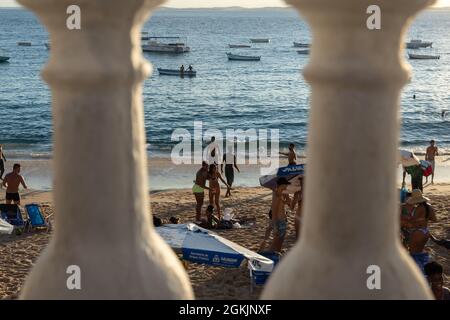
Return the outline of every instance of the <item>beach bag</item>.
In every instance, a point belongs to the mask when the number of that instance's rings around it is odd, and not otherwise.
[[[15,227],[4,220],[0,218],[0,234],[11,234],[13,232],[14,228]]]

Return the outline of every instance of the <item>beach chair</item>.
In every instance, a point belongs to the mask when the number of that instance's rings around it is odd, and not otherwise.
[[[52,230],[51,229],[51,225],[48,220],[48,218],[46,219],[43,213],[39,204],[33,203],[25,205],[25,210],[28,216],[28,230],[37,229],[45,229],[48,231]]]
[[[0,204],[0,214],[1,218],[10,224],[14,226],[14,228],[22,231],[26,228],[26,223],[23,218],[22,213],[19,206],[15,204]]]

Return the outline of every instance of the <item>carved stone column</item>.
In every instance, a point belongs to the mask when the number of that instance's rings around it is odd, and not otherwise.
[[[187,275],[173,252],[154,231],[149,213],[145,142],[141,84],[152,69],[142,56],[140,45],[140,30],[150,11],[163,1],[156,0],[19,0],[22,4],[36,13],[51,34],[51,57],[42,74],[52,89],[54,129],[54,170],[55,232],[51,242],[31,272],[22,291],[21,299],[189,299],[194,297]],[[67,9],[71,5],[78,5],[81,10],[81,30],[70,30],[66,27]],[[79,266],[81,271],[81,290],[69,290],[66,283],[70,275],[65,272],[70,265]]]
[[[300,241],[280,264],[270,279],[262,297],[268,299],[427,299],[432,297],[424,278],[408,254],[401,246],[399,238],[399,196],[396,190],[396,169],[399,135],[399,103],[401,90],[409,77],[408,69],[403,60],[403,35],[414,14],[434,2],[430,0],[288,0],[306,19],[312,28],[313,40],[311,60],[303,74],[312,88],[304,219]],[[370,15],[365,12],[370,5],[378,5],[381,10],[381,30],[369,30],[365,22]],[[381,289],[368,290],[367,281],[372,273],[367,274],[367,268],[372,265],[380,266]]]

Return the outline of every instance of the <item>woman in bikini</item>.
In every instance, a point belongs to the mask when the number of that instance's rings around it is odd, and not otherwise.
[[[427,255],[424,251],[425,246],[430,236],[428,228],[428,223],[437,221],[434,210],[431,206],[427,203],[428,199],[424,197],[419,189],[412,190],[411,196],[401,208],[401,224],[406,246],[411,255],[421,267],[426,262],[422,256]]]
[[[223,178],[221,174],[220,174],[216,165],[212,163],[209,167],[208,177],[210,190],[209,191],[209,199],[210,205],[215,205],[217,211],[219,222],[221,218],[220,197],[220,188],[219,179],[221,180],[224,185],[228,188],[230,188],[230,187]]]

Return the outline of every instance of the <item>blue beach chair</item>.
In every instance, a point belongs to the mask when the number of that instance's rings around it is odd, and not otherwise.
[[[0,204],[0,215],[3,220],[7,221],[7,222],[15,227],[15,229],[24,229],[26,225],[26,223],[22,217],[22,213],[19,206],[15,204]]]
[[[27,212],[29,225],[29,229],[47,229],[48,232],[51,228],[50,224],[42,212],[40,205],[33,203],[25,205],[25,211]]]

